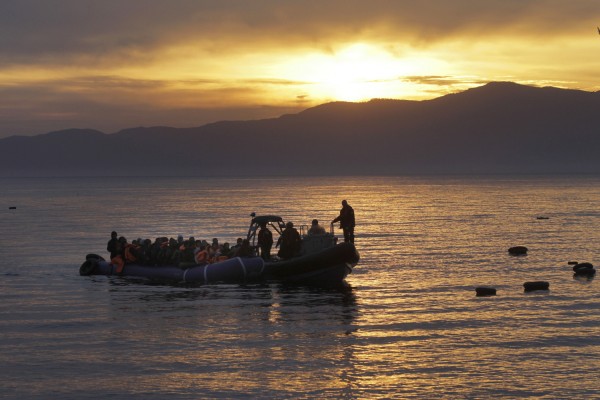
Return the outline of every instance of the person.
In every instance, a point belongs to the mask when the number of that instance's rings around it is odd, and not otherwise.
[[[312,222],[311,226],[308,231],[308,235],[318,235],[325,234],[326,232],[325,228],[324,228],[320,225],[319,224],[317,219],[313,219]]]
[[[221,257],[226,257],[227,259],[231,257],[232,256],[232,252],[230,246],[231,245],[227,242],[223,243],[221,251]]]
[[[342,200],[342,207],[339,216],[332,220],[332,224],[339,221],[344,235],[344,241],[347,242],[354,243],[354,237],[355,217],[353,208],[348,204],[347,200]]]
[[[111,258],[111,264],[115,265],[115,270],[117,274],[121,274],[125,265],[126,261],[125,250],[128,245],[126,238],[121,236],[118,239],[115,246],[115,256]]]
[[[194,259],[197,264],[205,264],[209,262],[210,260],[210,255],[209,255],[211,247],[209,244],[205,244],[202,250],[199,251],[195,253]]]
[[[280,247],[277,255],[283,259],[288,259],[293,257],[299,254],[301,247],[301,240],[300,236],[298,232],[294,227],[292,222],[287,222],[286,227],[279,238],[277,242],[276,247]]]
[[[111,234],[111,239],[108,241],[107,246],[107,250],[110,254],[111,259],[117,256],[118,252],[117,248],[118,240],[117,236],[118,236],[116,231],[112,231]]]
[[[252,248],[248,239],[243,239],[241,245],[237,250],[235,254],[236,257],[252,257],[254,256],[254,252]]]
[[[260,253],[261,257],[265,260],[269,260],[271,256],[270,255],[271,248],[273,244],[273,237],[271,231],[267,228],[266,223],[261,223],[260,230],[258,234],[258,239],[257,244],[260,249]]]
[[[241,238],[237,238],[236,243],[234,246],[231,246],[231,251],[234,256],[236,253],[242,245],[243,241],[243,239]]]

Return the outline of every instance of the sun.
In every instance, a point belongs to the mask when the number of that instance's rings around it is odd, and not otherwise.
[[[287,78],[307,82],[306,87],[307,92],[313,97],[332,100],[349,101],[365,101],[374,98],[397,98],[402,95],[407,86],[404,76],[423,73],[424,61],[405,57],[399,58],[382,48],[368,44],[358,43],[345,46],[337,51],[329,53],[310,53],[296,58],[281,67]]]

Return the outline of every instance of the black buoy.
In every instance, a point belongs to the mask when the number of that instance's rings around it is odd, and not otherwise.
[[[526,254],[528,250],[527,247],[523,246],[513,246],[515,247],[510,247],[508,250],[509,254],[514,255],[524,255]]]
[[[592,264],[588,262],[584,262],[582,263],[578,263],[574,265],[572,269],[576,272],[577,270],[584,269],[588,269],[593,268],[593,264]]]
[[[525,293],[526,292],[541,290],[549,290],[549,282],[543,281],[532,281],[530,282],[526,282],[523,284]]]
[[[596,269],[594,268],[581,268],[583,269],[579,269],[574,272],[574,275],[579,276],[594,276],[596,272]]]
[[[571,265],[576,265],[579,263],[576,261],[570,261],[566,264]]]
[[[476,289],[475,287],[476,295],[477,296],[479,297],[484,296],[492,296],[496,295],[496,289],[492,287],[477,287]]]
[[[574,274],[580,276],[591,276],[595,275],[596,271],[592,264],[588,262],[583,262],[585,263],[579,263],[574,265],[573,268]]]
[[[10,210],[14,210],[18,207],[14,206],[10,206],[9,208]]]

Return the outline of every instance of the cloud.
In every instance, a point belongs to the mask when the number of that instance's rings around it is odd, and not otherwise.
[[[165,49],[183,44],[193,44],[206,53],[225,53],[262,44],[269,47],[310,46],[326,51],[340,41],[373,40],[421,45],[443,41],[474,31],[482,37],[515,34],[549,38],[583,28],[586,24],[597,25],[594,20],[600,13],[600,4],[595,0],[581,0],[574,2],[554,0],[477,0],[371,1],[314,0],[296,1],[265,0],[245,1],[172,0],[168,2],[160,0],[105,0],[101,2],[89,0],[5,0],[0,6],[0,62],[17,64],[37,61],[50,64],[77,62],[98,64],[141,62],[154,58],[156,49]]]

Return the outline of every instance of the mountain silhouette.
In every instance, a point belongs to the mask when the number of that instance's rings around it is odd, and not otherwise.
[[[18,136],[0,139],[0,175],[5,176],[91,176],[95,175],[116,176],[160,175],[179,176],[330,175],[449,174],[530,173],[600,173],[600,93],[545,87],[531,87],[508,82],[494,82],[479,87],[429,100],[417,101],[377,99],[362,103],[334,102],[310,108],[301,112],[270,119],[246,121],[224,121],[193,128],[139,127],[108,134],[93,130],[73,129],[28,137]]]

